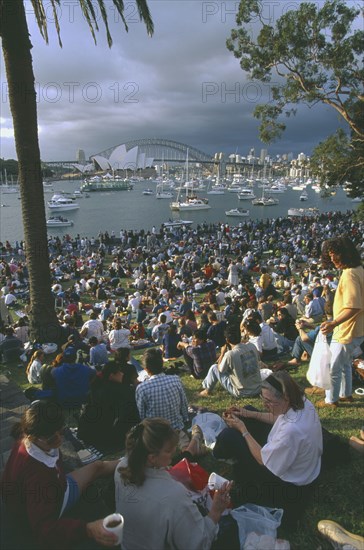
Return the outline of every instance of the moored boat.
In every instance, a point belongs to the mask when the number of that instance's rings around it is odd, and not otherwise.
[[[308,194],[306,190],[303,190],[301,194],[300,195],[300,201],[307,201],[308,199]]]
[[[251,200],[256,198],[256,196],[253,191],[252,189],[246,188],[241,188],[240,192],[238,194],[238,199],[241,200]]]
[[[52,211],[69,211],[76,210],[80,208],[79,204],[73,200],[65,197],[59,196],[58,198],[52,197],[53,198],[49,201],[47,203],[48,208]]]
[[[149,189],[144,189],[143,191],[143,195],[153,195],[154,193],[152,189],[148,188]]]
[[[228,211],[225,211],[225,215],[227,216],[236,217],[249,217],[250,215],[250,211],[245,209],[240,208],[236,208]]]
[[[51,217],[47,219],[46,224],[48,228],[67,227],[71,226],[73,225],[73,221],[67,219],[62,217],[63,216],[54,216],[56,217]]]
[[[311,208],[289,208],[288,211],[288,216],[291,217],[314,217],[318,215],[319,214],[319,210],[317,208],[313,207]]]

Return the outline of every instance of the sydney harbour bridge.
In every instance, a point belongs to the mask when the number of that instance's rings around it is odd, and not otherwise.
[[[156,164],[163,162],[167,163],[176,164],[186,163],[187,154],[189,162],[204,165],[210,165],[211,169],[219,162],[223,172],[226,165],[232,163],[230,158],[225,159],[220,156],[206,153],[192,146],[182,143],[167,139],[153,138],[148,139],[141,139],[125,142],[93,154],[89,158],[89,162],[95,157],[100,157],[109,158],[116,149],[123,144],[128,152],[137,146],[140,153],[145,154],[145,157],[153,158]],[[44,163],[55,171],[68,169],[71,170],[74,165],[80,162],[80,158],[76,160],[50,161]],[[238,163],[242,166],[248,163],[244,159]]]

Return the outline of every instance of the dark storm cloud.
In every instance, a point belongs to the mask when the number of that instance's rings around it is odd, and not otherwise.
[[[269,101],[270,86],[248,82],[236,59],[226,48],[226,40],[234,26],[238,2],[165,1],[150,0],[149,4],[155,24],[155,35],[148,38],[144,25],[138,21],[132,2],[125,2],[129,33],[125,32],[111,10],[111,2],[107,4],[114,44],[109,50],[101,22],[96,47],[87,26],[77,8],[78,3],[71,0],[63,6],[60,19],[63,48],[59,47],[54,29],[50,25],[50,45],[45,45],[29,12],[28,18],[33,48],[32,52],[37,86],[41,153],[43,160],[74,159],[77,148],[82,148],[89,155],[132,139],[152,137],[167,138],[193,145],[212,154],[221,150],[227,154],[237,151],[244,156],[253,145],[257,150],[263,146],[258,139],[258,122],[251,114],[257,103]],[[317,106],[313,111],[302,107],[297,117],[287,120],[287,131],[282,140],[267,148],[274,153],[292,151],[310,153],[314,145],[333,131],[338,123],[335,114]],[[14,156],[13,139],[4,139],[2,143],[2,157]],[[4,126],[11,126],[8,100],[3,92],[2,103],[2,116],[5,120]]]

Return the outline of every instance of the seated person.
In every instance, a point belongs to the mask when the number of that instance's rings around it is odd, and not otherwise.
[[[34,384],[40,384],[42,381],[41,375],[41,371],[44,360],[45,355],[43,350],[39,349],[33,353],[31,358],[26,369],[26,373],[27,377],[29,383]]]
[[[151,335],[154,342],[158,344],[162,344],[162,341],[164,336],[167,332],[170,326],[167,322],[167,318],[165,314],[164,313],[160,315],[158,324],[156,324],[152,330]]]
[[[219,321],[215,312],[210,312],[208,316],[209,322],[210,320],[211,325],[207,331],[207,338],[213,341],[217,347],[222,347],[225,343],[225,335],[226,321]]]
[[[178,349],[177,345],[181,340],[181,336],[177,332],[177,327],[175,324],[171,324],[162,339],[163,358],[167,359],[176,358],[180,357],[182,354],[182,350]]]
[[[21,340],[15,336],[14,329],[11,327],[5,327],[4,332],[5,338],[1,341],[0,346],[0,358],[6,363],[18,362],[20,360],[20,356],[24,353],[23,344]]]
[[[163,361],[161,349],[156,348],[150,348],[145,351],[143,357],[143,365],[149,377],[139,384],[136,389],[136,401],[141,419],[159,417],[168,420],[173,428],[178,431],[180,439],[180,448],[183,448],[187,436],[184,430],[184,426],[188,419],[188,404],[186,394],[180,378],[176,375],[166,375],[163,371]]]
[[[108,336],[111,350],[113,352],[121,348],[130,348],[130,343],[129,338],[131,333],[129,329],[124,326],[120,318],[121,317],[115,317],[112,325],[113,327]]]
[[[119,365],[119,367],[123,374],[123,379],[122,383],[128,385],[135,386],[139,383],[138,380],[138,374],[143,371],[143,369],[138,360],[131,356],[131,352],[130,348],[119,348],[116,352],[114,358],[115,362]]]
[[[289,528],[294,526],[320,473],[323,448],[322,430],[319,418],[313,404],[305,397],[303,392],[287,372],[281,371],[269,376],[262,383],[262,399],[268,412],[263,413],[254,409],[232,407],[225,412],[224,419],[229,427],[218,435],[213,453],[216,458],[232,458],[237,461],[234,467],[234,475],[241,503],[248,502],[276,508],[284,508],[283,524]]]
[[[261,337],[262,351],[261,360],[272,360],[277,358],[278,353],[278,349],[276,340],[272,328],[266,322],[262,320],[260,313],[254,311],[248,316],[248,320],[254,320],[258,322],[260,326],[261,330]]]
[[[77,544],[88,545],[93,541],[106,546],[112,546],[116,540],[115,535],[105,530],[102,525],[103,519],[90,522],[72,517],[72,508],[76,502],[84,498],[82,494],[92,482],[101,477],[108,476],[114,472],[117,461],[96,461],[66,475],[64,469],[59,448],[62,442],[62,434],[65,424],[63,414],[58,404],[45,401],[35,401],[23,414],[20,422],[13,427],[13,436],[17,439],[6,464],[2,479],[2,496],[7,522],[12,526],[11,533],[15,540],[15,548],[27,548],[30,540],[34,539],[37,548],[71,548]],[[52,487],[52,497],[39,498],[48,494]]]
[[[106,344],[102,343],[99,343],[97,338],[94,336],[89,339],[90,352],[89,350],[90,360],[90,365],[97,367],[99,367],[107,363],[109,359]]]
[[[287,351],[292,349],[296,338],[298,335],[298,331],[295,325],[295,321],[293,319],[290,315],[285,307],[278,308],[277,315],[278,321],[274,325],[274,334],[278,345],[283,351]]]
[[[87,396],[90,389],[90,383],[92,379],[96,375],[96,371],[87,365],[76,363],[76,350],[72,347],[67,347],[63,353],[62,362],[59,366],[52,368],[50,375],[53,378],[55,386],[55,393],[57,401],[62,405],[72,406],[76,406],[86,402]]]
[[[124,516],[125,524],[123,535],[123,544],[127,548],[160,549],[171,548],[175,550],[198,549],[210,550],[218,529],[217,525],[223,512],[229,504],[229,492],[231,484],[227,483],[219,490],[215,492],[210,512],[204,517],[192,500],[188,491],[182,483],[176,481],[167,471],[177,446],[178,436],[167,421],[159,418],[153,418],[144,420],[128,434],[126,442],[126,456],[122,458],[115,472],[115,491],[116,511]],[[193,446],[195,442],[193,438],[187,450],[190,456],[194,454]]]
[[[207,375],[201,384],[205,389],[201,391],[199,395],[203,397],[209,396],[218,381],[229,393],[235,397],[254,395],[259,395],[261,386],[261,378],[259,364],[259,355],[255,346],[250,343],[242,344],[239,328],[233,325],[226,328],[226,344],[222,347],[220,356],[217,363],[211,366]]]
[[[209,369],[216,361],[216,346],[212,340],[207,340],[207,336],[203,330],[199,329],[194,332],[192,339],[192,345],[186,342],[181,342],[177,344],[177,348],[182,350],[185,361],[190,370],[191,374],[197,379],[201,379],[205,377]]]
[[[124,448],[126,434],[130,428],[140,421],[135,399],[135,389],[129,384],[123,383],[124,375],[121,368],[115,360],[103,366],[102,369],[92,381],[88,401],[81,414],[78,427],[78,437],[86,443],[91,444],[104,453],[113,452]]]

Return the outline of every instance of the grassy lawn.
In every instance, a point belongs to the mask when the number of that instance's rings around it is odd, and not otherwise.
[[[280,536],[289,540],[293,549],[301,550],[326,549],[332,548],[330,544],[320,537],[316,528],[318,521],[322,519],[331,519],[341,524],[347,529],[357,534],[364,534],[363,480],[364,478],[363,457],[351,450],[351,461],[347,465],[334,468],[322,475],[319,487],[296,532],[290,533],[281,530]],[[323,427],[346,440],[352,435],[358,436],[360,429],[364,424],[364,397],[355,396],[355,402],[342,404],[336,409],[320,409],[319,414]],[[229,406],[238,402],[218,385],[212,396],[205,398],[199,397],[198,393],[201,389],[201,382],[192,378],[186,373],[182,373],[181,378],[185,388],[189,404],[206,408],[211,411],[221,414]],[[215,460],[210,453],[201,459],[201,464],[209,471],[216,471],[228,478],[231,474],[231,466],[224,462]],[[6,374],[24,389],[29,386],[26,379],[24,368],[11,367],[0,364],[0,374]],[[309,363],[303,363],[297,370],[291,373],[294,379],[303,387],[309,386],[305,376]],[[261,410],[262,404],[259,398],[249,398],[239,401],[240,405],[250,404]],[[82,297],[85,304],[93,301],[91,296],[86,295]],[[136,358],[141,359],[143,351],[133,352]],[[123,287],[128,288],[130,281],[123,279]],[[313,403],[320,399],[312,396]],[[13,314],[14,321],[17,316]]]

